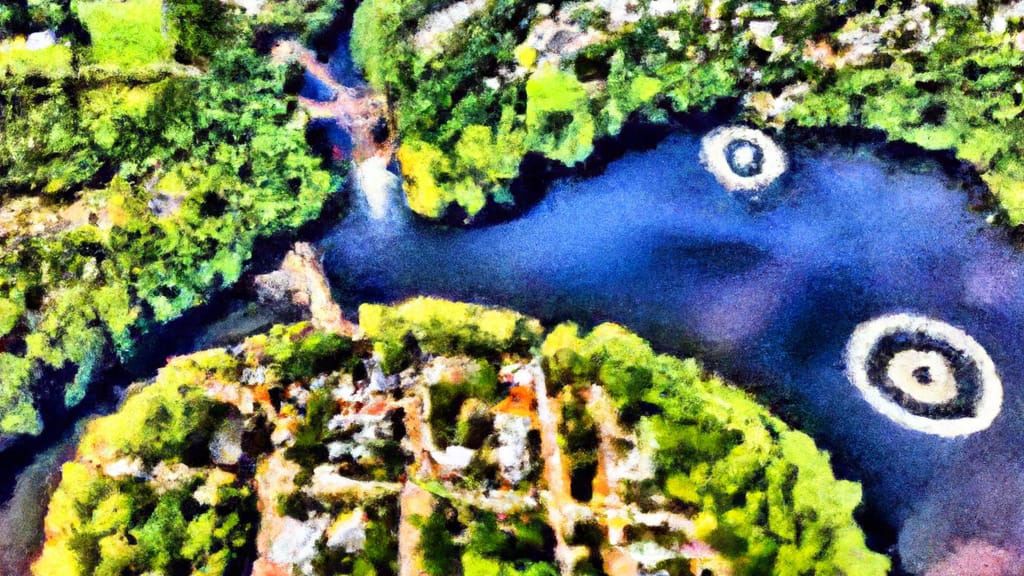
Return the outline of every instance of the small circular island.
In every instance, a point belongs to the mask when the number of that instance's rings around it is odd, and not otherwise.
[[[787,160],[784,152],[765,132],[742,126],[728,126],[715,129],[703,138],[701,144],[700,160],[722,186],[730,192],[760,192],[776,181],[787,170]]]
[[[875,409],[904,427],[938,436],[951,437],[968,435],[988,428],[1000,411],[1003,395],[1001,382],[991,358],[980,344],[963,331],[942,321],[908,314],[891,314],[859,324],[851,337],[846,352],[847,376]]]

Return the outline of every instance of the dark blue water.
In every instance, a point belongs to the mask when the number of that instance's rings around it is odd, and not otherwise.
[[[965,209],[966,195],[935,166],[921,173],[877,159],[868,148],[794,152],[795,165],[775,194],[774,208],[759,210],[725,192],[698,162],[699,137],[676,134],[650,152],[628,154],[597,178],[557,182],[539,205],[515,221],[478,229],[447,229],[407,219],[374,221],[356,210],[320,243],[333,284],[348,307],[362,301],[393,301],[421,293],[509,306],[553,323],[568,318],[587,324],[614,320],[649,338],[659,350],[698,356],[713,369],[739,381],[830,450],[843,475],[864,482],[869,518],[898,533],[903,565],[916,572],[946,554],[952,541],[977,537],[999,546],[1021,549],[1024,544],[1024,465],[1019,455],[1024,442],[1022,337],[1024,333],[1024,258],[1014,252],[1004,234]],[[963,328],[988,350],[1005,382],[1003,410],[991,428],[963,439],[945,439],[902,429],[869,407],[843,373],[843,350],[856,324],[890,312],[912,312],[936,317]]]
[[[830,452],[841,476],[863,482],[866,506],[863,521],[883,545],[895,540],[904,569],[921,574],[959,542],[975,538],[1024,556],[1024,459],[1018,455],[1024,445],[1024,357],[1018,351],[1024,338],[1024,257],[1013,250],[1004,232],[966,210],[966,194],[936,166],[908,166],[878,159],[869,147],[789,151],[794,165],[762,210],[726,193],[698,163],[699,135],[678,134],[651,151],[628,154],[596,178],[556,182],[537,206],[512,222],[475,229],[448,229],[414,220],[396,198],[387,220],[372,220],[359,205],[318,242],[338,297],[349,311],[364,301],[391,302],[422,294],[501,305],[539,317],[550,326],[569,319],[590,326],[606,321],[622,323],[650,340],[658,350],[696,357],[752,392],[789,423],[812,434]],[[891,312],[911,312],[936,317],[963,328],[988,350],[1002,377],[1005,393],[1002,411],[991,428],[962,439],[945,439],[899,428],[866,403],[845,377],[842,352],[856,324]],[[228,315],[220,321],[200,320],[175,350],[182,353],[221,342],[222,337],[261,330],[265,319]],[[330,64],[339,81],[349,86],[364,86],[346,53],[344,37]],[[351,149],[350,137],[328,121],[316,125],[343,153]],[[330,99],[330,89],[311,81],[302,93],[311,98]],[[14,550],[15,538],[0,532],[0,547]]]

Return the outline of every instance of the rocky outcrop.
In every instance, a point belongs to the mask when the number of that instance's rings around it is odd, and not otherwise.
[[[329,284],[319,256],[311,245],[306,243],[297,243],[285,257],[279,270],[274,272],[256,277],[254,281],[259,301],[265,304],[290,305],[309,313],[315,327],[335,334],[352,335],[356,327],[345,319],[339,306],[334,302]]]

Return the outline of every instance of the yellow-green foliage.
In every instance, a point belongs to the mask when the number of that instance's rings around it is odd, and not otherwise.
[[[176,563],[187,562],[198,574],[223,575],[231,559],[252,537],[252,523],[247,519],[253,510],[253,493],[249,487],[235,484],[235,475],[218,470],[209,471],[217,489],[213,502],[234,498],[231,510],[221,511],[193,499],[194,490],[206,479],[201,475],[174,483],[162,490],[156,490],[147,478],[134,476],[112,477],[106,471],[110,463],[139,460],[148,471],[159,463],[172,466],[182,459],[187,445],[205,446],[228,410],[206,396],[205,387],[213,382],[234,382],[240,377],[238,362],[220,349],[171,360],[152,383],[128,398],[117,413],[91,422],[79,445],[77,461],[63,465],[61,482],[50,501],[45,523],[47,539],[41,556],[32,566],[34,576],[93,574],[115,576],[126,573],[165,573]],[[182,511],[186,506],[199,512],[189,521]]]
[[[279,325],[272,328],[263,344],[264,353],[272,371],[283,382],[288,383],[335,370],[351,357],[351,340],[336,334],[315,330],[309,322],[302,322],[289,326]]]
[[[73,225],[56,226],[27,242],[17,234],[0,244],[0,302],[22,302],[25,293],[39,293],[44,304],[30,322],[21,303],[16,308],[0,303],[0,338],[22,325],[28,333],[15,331],[14,350],[33,363],[18,374],[38,375],[44,367],[68,374],[64,399],[69,407],[81,401],[95,377],[116,352],[120,359],[130,358],[136,336],[206,300],[211,291],[236,282],[258,237],[294,228],[315,217],[329,194],[337,189],[338,177],[322,169],[321,160],[309,152],[302,122],[295,122],[284,87],[286,71],[248,47],[251,29],[214,10],[196,13],[212,0],[171,0],[165,14],[159,1],[82,0],[73,6],[88,31],[90,43],[75,46],[78,81],[41,82],[36,75],[0,84],[0,197],[45,194],[55,213],[67,214]],[[170,60],[177,30],[189,42],[188,51],[194,66],[188,73]],[[17,415],[32,406],[21,402]],[[75,16],[60,8],[67,19]]]
[[[641,401],[657,408],[655,415],[640,417],[636,425],[644,442],[657,446],[656,460],[665,493],[680,503],[700,509],[695,519],[697,536],[733,561],[737,574],[820,575],[863,575],[886,574],[890,560],[866,548],[863,534],[852,518],[862,496],[858,484],[834,479],[827,453],[820,451],[804,433],[793,431],[744,393],[704,374],[697,362],[655,355],[644,341],[619,326],[604,324],[582,339],[575,325],[565,324],[550,332],[541,349],[554,384],[601,382],[621,407],[620,419],[637,418],[629,407]]]
[[[0,338],[7,336],[17,323],[23,312],[23,305],[13,300],[5,298],[0,298]]]
[[[77,575],[117,576],[126,573],[166,573],[171,566],[183,562],[195,568],[195,574],[223,575],[233,557],[252,536],[252,524],[242,521],[242,515],[251,511],[253,496],[250,488],[221,487],[221,493],[238,497],[237,504],[230,512],[219,512],[193,500],[189,506],[202,512],[188,521],[181,510],[186,501],[191,500],[197,481],[186,481],[168,491],[156,492],[145,479],[135,478],[114,479],[87,464],[73,462],[63,465],[61,483],[52,497],[45,523],[47,538],[41,555],[31,567],[34,576]]]
[[[31,372],[32,362],[5,352],[0,354],[0,429],[7,430],[15,434],[38,434],[41,429],[41,423],[33,406],[32,399],[28,386],[31,379]]]
[[[592,153],[596,127],[589,109],[589,101],[584,87],[572,73],[561,71],[547,64],[542,67],[531,76],[526,85],[527,100],[526,125],[528,130],[527,141],[530,148],[570,166],[585,159]]]
[[[141,68],[170,61],[175,45],[171,24],[164,19],[163,0],[77,0],[74,9],[90,36],[91,45],[89,56],[91,62],[102,67],[109,67],[126,72],[136,71]]]
[[[413,211],[430,218],[441,217],[450,199],[448,193],[437,184],[437,174],[444,171],[449,164],[448,160],[440,150],[424,142],[408,141],[402,143],[396,156],[401,164],[408,205]]]
[[[124,125],[140,121],[149,110],[163,84],[157,84],[138,86],[106,86],[83,93],[82,122],[93,134],[96,144],[104,148],[110,148],[117,140]]]
[[[39,50],[29,50],[25,48],[25,38],[17,37],[0,43],[0,81],[8,76],[21,76],[34,75],[52,78],[60,78],[72,74],[73,70],[71,65],[72,53],[70,48],[62,44],[58,44]]]
[[[889,560],[868,550],[852,514],[862,498],[857,483],[835,480],[828,457],[805,434],[793,431],[744,393],[703,372],[698,363],[655,354],[645,341],[622,327],[605,323],[583,338],[574,324],[559,325],[542,342],[539,322],[506,310],[420,297],[396,306],[365,305],[360,308],[361,327],[391,371],[398,368],[412,339],[428,354],[472,356],[461,379],[443,380],[429,390],[433,407],[430,424],[442,446],[454,438],[460,406],[471,397],[490,405],[503,396],[493,362],[507,353],[541,353],[550,385],[588,386],[601,383],[620,407],[620,423],[636,430],[641,449],[654,448],[657,484],[626,487],[671,499],[675,505],[694,511],[695,535],[731,561],[736,574],[872,576],[886,573]],[[159,492],[147,477],[109,477],[104,470],[110,463],[140,460],[144,470],[197,458],[195,447],[205,447],[229,409],[208,397],[205,389],[238,382],[245,367],[271,367],[266,386],[285,384],[273,375],[289,370],[303,371],[302,379],[318,370],[333,371],[349,359],[349,343],[300,323],[248,339],[235,356],[219,349],[172,360],[149,385],[129,397],[116,414],[91,422],[80,444],[77,461],[64,465],[62,481],[51,500],[45,524],[47,543],[33,567],[34,576],[167,572],[171,566],[189,565],[195,574],[223,574],[236,553],[253,542],[253,490],[227,471],[205,469],[210,478],[196,477]],[[454,517],[436,512],[421,522],[426,572],[442,575],[460,565],[465,574],[556,575],[552,564],[537,560],[535,552],[553,545],[537,517],[458,512]],[[308,473],[327,458],[328,423],[339,408],[327,387],[312,391],[294,442],[285,454]],[[367,549],[354,565],[364,575],[394,565],[396,509],[369,509]],[[381,480],[396,479],[405,463],[397,448],[374,457],[393,458]],[[201,504],[192,497],[201,482],[216,489],[215,505]],[[473,518],[460,539],[451,538],[450,518]],[[453,500],[452,493],[435,480],[422,486],[443,501]],[[570,424],[593,428],[584,411],[568,411]],[[564,450],[573,454],[579,441],[563,428]],[[333,567],[347,557],[324,558]]]
[[[660,79],[643,74],[643,70],[637,71],[626,65],[624,56],[621,51],[617,51],[610,60],[610,68],[608,84],[608,90],[610,98],[608,104],[601,112],[609,134],[617,134],[628,117],[633,111],[651,103],[663,90],[663,83]],[[677,85],[676,92],[681,89]]]
[[[975,165],[1004,208],[1010,224],[1024,224],[1024,176],[1017,165],[1024,154],[1024,86],[1019,79],[1024,53],[1016,47],[1020,24],[1012,19],[1005,31],[993,29],[984,6],[946,9],[934,3],[921,4],[925,12],[911,17],[907,4],[884,2],[860,12],[852,3],[823,0],[716,4],[708,10],[682,10],[666,16],[644,16],[621,29],[609,30],[607,13],[559,5],[579,27],[603,34],[584,49],[561,55],[556,69],[550,49],[539,52],[526,41],[540,23],[552,19],[536,9],[538,3],[492,0],[443,40],[441,49],[418,52],[409,38],[440,5],[426,0],[364,0],[356,14],[352,51],[373,85],[394,100],[400,137],[437,151],[445,161],[433,183],[432,197],[474,207],[482,198],[510,200],[501,192],[515,176],[488,174],[472,163],[454,161],[464,132],[475,126],[500,127],[510,105],[516,110],[515,128],[495,130],[497,135],[527,128],[527,138],[516,159],[531,151],[569,165],[587,158],[595,138],[616,134],[630,117],[664,122],[670,110],[681,112],[706,110],[723,98],[742,97],[747,106],[740,119],[779,126],[861,126],[883,131],[890,140],[904,140],[931,150],[953,150],[960,159]],[[860,31],[881,36],[868,55],[856,57],[846,40]],[[753,23],[777,24],[769,34],[755,33]],[[436,218],[439,203],[426,202],[422,214]],[[909,25],[924,17],[928,26]]]
[[[201,385],[213,378],[230,381],[237,376],[238,362],[221,349],[207,352],[174,359],[159,372],[155,382],[128,398],[116,414],[96,420],[90,424],[80,444],[80,453],[86,461],[106,461],[121,456],[137,456],[150,463],[174,455],[184,444],[189,435],[198,430],[210,433],[213,402],[207,399]]]
[[[360,327],[374,343],[374,350],[382,356],[386,370],[396,372],[407,359],[406,335],[411,334],[424,352],[435,354],[470,354],[491,355],[506,351],[526,352],[539,341],[542,330],[539,322],[511,311],[471,304],[459,303],[431,298],[419,297],[393,307],[365,304],[359,308]]]
[[[398,151],[398,158],[402,168],[408,205],[416,213],[431,218],[441,218],[450,204],[456,203],[470,216],[480,213],[490,196],[501,203],[505,199],[502,195],[502,185],[518,175],[520,159],[526,147],[526,134],[522,129],[512,129],[513,117],[507,114],[501,124],[495,128],[479,125],[467,126],[454,147],[454,157],[445,156],[436,146],[417,140],[403,142]]]

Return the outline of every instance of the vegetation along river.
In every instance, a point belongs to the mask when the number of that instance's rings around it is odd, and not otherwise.
[[[439,226],[413,218],[396,196],[385,209],[370,210],[356,194],[353,208],[316,241],[339,302],[351,313],[360,302],[393,302],[419,294],[508,306],[551,323],[567,319],[590,325],[609,320],[629,326],[663,351],[697,356],[717,371],[754,391],[785,419],[810,433],[830,452],[841,475],[864,482],[867,525],[883,547],[894,542],[907,569],[935,563],[934,553],[976,537],[1006,549],[1022,549],[1024,462],[1018,456],[1024,440],[1024,357],[1018,352],[1024,327],[1024,256],[1015,251],[1006,232],[968,210],[964,188],[928,159],[903,162],[882,155],[871,145],[824,146],[813,150],[788,148],[789,170],[758,203],[726,191],[699,162],[701,132],[676,132],[650,150],[629,152],[597,176],[554,181],[537,205],[507,222],[469,228]],[[962,329],[987,352],[1002,379],[1003,399],[991,427],[954,439],[905,428],[873,408],[850,381],[845,350],[858,324],[897,312],[934,318]],[[335,63],[344,83],[354,81],[349,67]],[[343,133],[333,133],[339,147],[349,146]]]

